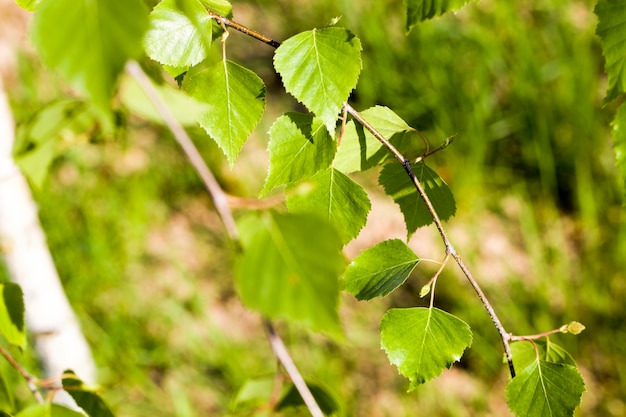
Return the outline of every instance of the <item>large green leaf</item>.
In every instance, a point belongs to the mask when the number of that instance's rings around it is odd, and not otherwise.
[[[553,343],[549,340],[540,340],[534,341],[534,345],[529,342],[520,341],[511,344],[511,351],[516,369],[523,369],[531,365],[537,358],[537,352],[539,355],[539,359],[556,363],[561,363],[569,365],[576,366],[575,361],[565,349]]]
[[[601,40],[602,50],[606,60],[605,66],[608,77],[608,90],[605,99],[605,103],[614,99],[620,94],[626,92],[626,0],[599,0],[595,8],[595,12],[598,17],[598,23],[596,31]]]
[[[406,31],[409,32],[417,23],[443,14],[449,11],[458,9],[471,0],[403,0],[407,9]]]
[[[164,0],[153,9],[150,15],[150,28],[146,34],[144,41],[146,52],[153,59],[163,64],[175,67],[189,67],[197,64],[206,58],[212,38],[212,30],[213,20],[209,15],[200,0]]]
[[[334,161],[333,166],[343,172],[348,173],[366,170],[379,164],[391,156],[390,152],[367,130],[360,124],[354,121],[348,122]],[[389,108],[382,106],[376,106],[360,112],[362,116],[381,134],[395,145],[399,142],[406,142],[406,138],[410,139],[406,133],[412,130],[410,126]]]
[[[321,120],[310,115],[291,112],[283,115],[273,124],[269,132],[270,138],[268,147],[270,167],[261,194],[264,195],[276,187],[309,178],[318,172],[329,167],[336,152],[336,144],[325,128]]]
[[[148,26],[148,14],[142,0],[48,0],[41,3],[35,14],[32,31],[33,41],[45,63],[50,67],[57,70],[77,88],[91,98],[101,111],[108,113],[110,108],[109,102],[113,92],[118,75],[128,59],[140,57],[143,49],[142,38]]]
[[[222,149],[232,167],[239,152],[261,117],[265,107],[265,87],[262,80],[253,72],[233,62],[225,60],[212,67],[191,75],[183,87],[197,100],[208,105],[206,110],[199,119],[200,124]]]
[[[622,180],[622,190],[624,195],[626,195],[626,105],[622,104],[618,110],[616,116],[612,123],[613,130],[614,152],[615,152],[616,164]]]
[[[364,251],[352,261],[346,270],[343,279],[346,290],[360,300],[366,300],[387,295],[405,282],[420,260],[415,254],[405,243],[398,239],[393,239],[382,242],[371,248]]]
[[[338,278],[345,266],[345,261],[341,252],[342,243],[335,229],[326,221],[320,217],[309,214],[283,214],[267,213],[260,217],[248,217],[238,226],[241,232],[244,252],[236,267],[235,273],[238,290],[245,305],[262,313],[270,318],[281,318],[300,323],[314,330],[322,330],[334,335],[341,334],[338,315],[339,289]]]
[[[330,221],[340,233],[342,241],[344,244],[355,238],[366,223],[371,206],[368,196],[361,186],[340,172],[332,168],[328,168],[302,183],[296,186],[288,192],[287,205],[290,212],[311,212],[323,215]]]
[[[26,345],[26,338],[24,322],[24,305],[23,294],[20,286],[13,283],[0,284],[1,299],[0,300],[0,332],[9,343],[24,348]]]
[[[63,387],[69,395],[73,398],[77,405],[85,411],[89,417],[114,417],[114,415],[101,397],[89,387],[85,386],[81,380],[77,378],[71,370],[65,370],[62,381]]]
[[[397,163],[390,163],[385,166],[379,175],[379,182],[383,187],[386,193],[391,196],[398,205],[404,216],[409,238],[417,229],[433,222],[432,217],[426,205],[418,193],[413,183],[408,176],[403,166]],[[441,177],[423,163],[411,164],[413,172],[420,181],[427,195],[431,201],[441,221],[449,219],[456,213],[456,206],[454,198],[450,190]]]
[[[343,103],[347,100],[350,93],[356,86],[361,68],[361,44],[356,36],[344,28],[331,27],[322,29],[316,29],[300,33],[288,39],[276,50],[274,58],[274,67],[281,76],[286,90],[300,101],[311,111],[321,118],[330,133],[334,133],[337,119]]]
[[[453,363],[459,360],[466,348],[470,346],[472,341],[472,334],[468,325],[457,317],[436,308],[409,308],[405,309],[391,309],[386,313],[381,322],[381,345],[386,352],[390,362],[398,367],[400,373],[409,379],[410,383],[409,392],[419,385],[440,375],[443,370],[451,367]]]
[[[582,395],[585,390],[584,382],[576,367],[567,364],[550,362],[543,360],[535,360],[508,383],[506,390],[506,400],[509,407],[517,416],[530,417],[570,417],[574,415],[574,411],[580,403]]]

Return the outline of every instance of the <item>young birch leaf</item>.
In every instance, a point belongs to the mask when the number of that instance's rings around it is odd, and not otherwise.
[[[361,186],[342,173],[332,168],[329,168],[318,173],[302,184],[293,187],[287,198],[287,205],[290,212],[310,212],[320,214],[328,219],[331,224],[339,231],[344,244],[355,238],[366,223],[371,206],[368,196]],[[306,193],[298,192],[301,188],[310,188]]]
[[[233,165],[239,152],[261,117],[265,107],[265,87],[262,80],[253,72],[231,61],[222,61],[212,68],[206,69],[190,76],[184,86],[191,96],[199,101],[208,105],[206,111],[202,113],[199,119],[199,123],[216,142],[224,152],[231,166]]]
[[[468,325],[457,317],[436,308],[408,308],[404,309],[391,309],[386,313],[381,322],[381,345],[387,354],[389,361],[398,367],[400,373],[410,380],[409,392],[419,385],[440,375],[444,369],[449,369],[453,363],[459,360],[466,348],[470,346],[472,341],[472,334]]]
[[[33,41],[46,65],[58,71],[80,91],[88,95],[102,112],[106,114],[110,113],[110,101],[118,76],[128,59],[139,57],[143,51],[142,38],[148,26],[148,14],[142,0],[100,0],[86,1],[64,0],[48,0],[41,3],[35,14],[32,33]]]
[[[70,370],[65,370],[62,381],[63,387],[68,394],[73,398],[77,405],[83,409],[89,417],[114,417],[114,415],[101,397],[90,388],[84,385],[82,381],[75,376],[69,376],[72,375],[76,375]]]
[[[200,1],[196,0],[185,0],[185,4],[181,5],[181,0],[164,0],[153,9],[150,15],[150,28],[146,34],[144,41],[145,48],[149,57],[162,64],[180,68],[186,68],[197,64],[206,58],[212,38],[212,27],[213,21]]]
[[[598,18],[598,24],[596,30],[596,34],[600,37],[602,50],[606,60],[605,66],[608,77],[608,90],[604,102],[607,103],[614,99],[620,94],[626,92],[626,0],[599,0],[594,11]]]
[[[361,67],[361,44],[357,37],[346,29],[334,27],[317,29],[300,33],[288,39],[276,50],[274,58],[274,67],[281,77],[286,90],[302,103],[311,111],[321,118],[330,133],[334,133],[338,115],[343,103],[347,100],[350,93],[356,86]]]
[[[385,296],[403,284],[410,275],[420,260],[415,254],[405,243],[398,239],[392,239],[380,243],[375,246],[364,251],[355,258],[347,268],[343,278],[345,290],[354,295],[358,300],[367,300],[377,297]]]
[[[383,168],[379,177],[379,182],[383,187],[386,193],[391,196],[399,206],[404,217],[407,228],[408,238],[420,227],[426,226],[433,222],[432,217],[412,182],[401,165],[396,163],[390,163]],[[443,179],[423,163],[411,164],[413,172],[420,181],[441,220],[447,220],[455,214],[456,208],[454,197]]]
[[[232,17],[232,7],[231,3],[225,0],[200,0],[203,5],[208,9],[214,12],[226,17]]]
[[[260,195],[264,195],[278,186],[288,184],[308,178],[320,171],[329,167],[336,152],[336,144],[325,128],[321,120],[310,115],[291,112],[283,115],[273,124],[269,131],[270,139],[268,146],[270,168]]]
[[[413,27],[419,22],[441,15],[449,11],[458,9],[471,0],[403,0],[407,9],[406,32],[410,32]]]
[[[536,359],[507,384],[506,393],[506,401],[511,411],[518,416],[539,417],[570,417],[574,415],[574,411],[580,403],[582,395],[585,390],[584,382],[576,367],[562,363],[549,362],[541,359]]]
[[[625,196],[626,194],[626,105],[622,104],[619,108],[615,117],[612,123],[613,131],[614,150],[616,163],[622,182],[622,191]]]
[[[0,301],[0,332],[8,342],[23,349],[26,345],[26,337],[24,325],[24,307],[23,294],[20,286],[13,283],[0,284],[0,290],[2,297]]]
[[[339,147],[333,163],[334,167],[345,173],[351,173],[357,171],[363,171],[378,165],[390,156],[389,151],[368,131],[355,121],[350,121],[347,125]],[[413,130],[410,126],[389,108],[382,106],[376,106],[360,112],[362,116],[380,133],[387,139],[393,142],[403,137],[405,133]]]
[[[321,330],[336,336],[341,334],[338,315],[339,289],[338,278],[346,265],[341,250],[342,244],[337,232],[330,224],[320,217],[308,214],[281,214],[269,213],[260,218],[247,218],[245,226],[240,228],[244,245],[244,252],[235,269],[236,282],[241,298],[245,305],[273,319],[280,318],[299,323],[314,330]]]
[[[512,343],[510,347],[513,358],[514,366],[518,369],[523,369],[529,366],[537,360],[537,351],[539,354],[539,359],[550,362],[576,366],[576,363],[569,353],[562,347],[553,343],[548,340],[536,340],[534,348],[532,343],[523,341]]]

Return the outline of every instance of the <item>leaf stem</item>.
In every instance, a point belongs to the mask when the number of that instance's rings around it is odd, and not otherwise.
[[[44,401],[43,397],[37,386],[38,379],[26,371],[11,355],[4,347],[0,345],[0,353],[18,372],[26,381],[29,388],[38,403],[43,403]]]

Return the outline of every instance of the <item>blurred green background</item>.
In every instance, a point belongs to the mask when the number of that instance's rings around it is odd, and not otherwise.
[[[552,329],[576,319],[588,328],[579,336],[558,335],[552,339],[567,348],[577,361],[588,387],[577,416],[626,416],[626,309],[626,230],[623,203],[614,165],[609,131],[615,105],[602,106],[606,84],[592,1],[550,0],[473,3],[458,12],[421,24],[405,37],[401,0],[234,1],[234,19],[278,40],[342,16],[339,24],[352,30],[363,43],[363,71],[350,103],[359,110],[378,104],[388,106],[437,144],[456,133],[455,143],[429,161],[447,181],[457,199],[457,215],[449,224],[452,241],[477,276],[508,329],[519,335]],[[98,362],[105,397],[119,416],[168,416],[245,415],[233,409],[233,398],[247,379],[272,375],[277,367],[266,342],[259,317],[239,305],[232,283],[230,244],[198,178],[167,131],[120,110],[121,131],[72,148],[54,162],[48,182],[35,195],[54,260]],[[286,326],[280,326],[295,359],[307,377],[324,385],[338,400],[345,415],[376,416],[507,416],[504,392],[507,376],[498,335],[474,293],[453,266],[447,268],[437,287],[436,305],[463,318],[474,330],[474,344],[455,368],[412,393],[379,348],[378,321],[388,307],[424,304],[415,295],[435,270],[429,265],[417,270],[408,285],[385,299],[362,304],[344,295],[341,312],[347,338],[339,343]],[[265,174],[267,131],[276,116],[297,106],[284,92],[271,66],[273,49],[235,32],[229,38],[229,57],[256,71],[267,82],[268,110],[232,172],[216,147],[198,128],[190,131],[226,190],[237,195],[256,197]],[[44,70],[31,52],[21,50],[16,83],[8,89],[18,125],[26,125],[42,105],[68,92],[61,80]],[[425,231],[410,242],[420,256],[442,258],[443,247]],[[374,223],[399,214],[376,186],[375,172],[356,177],[371,190],[371,198],[392,210]],[[365,231],[355,249],[375,244],[382,237]],[[30,400],[26,388],[18,397]]]

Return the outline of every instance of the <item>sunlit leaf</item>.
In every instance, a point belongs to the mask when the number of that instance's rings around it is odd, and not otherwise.
[[[232,403],[232,408],[234,409],[258,407],[268,402],[273,392],[276,381],[276,376],[268,376],[270,377],[259,378],[247,380],[237,393]]]
[[[571,321],[573,322],[568,323],[566,329],[566,331],[570,333],[570,334],[577,335],[581,333],[585,330],[586,327],[581,323],[576,321]]]
[[[268,147],[270,167],[261,194],[262,195],[281,185],[288,184],[309,178],[318,172],[329,167],[336,151],[336,144],[325,128],[321,120],[310,115],[290,112],[283,115],[273,124],[269,132],[270,138]]]
[[[114,417],[114,415],[101,397],[92,389],[84,384],[81,380],[76,377],[72,371],[66,369],[62,381],[63,387],[69,395],[73,398],[77,405],[85,411],[89,417]]]
[[[0,300],[0,332],[9,343],[24,348],[26,345],[26,338],[24,322],[24,303],[22,289],[18,284],[11,283],[0,284],[0,290],[2,298]]]
[[[595,13],[598,17],[598,24],[596,30],[597,35],[600,37],[603,54],[606,60],[606,72],[608,75],[608,90],[605,99],[605,103],[614,99],[620,94],[626,92],[626,0],[599,0],[595,8]]]
[[[517,416],[532,417],[570,417],[574,415],[574,411],[580,403],[585,387],[582,377],[575,366],[559,363],[549,362],[541,359],[534,361],[528,366],[519,372],[516,377],[509,381],[506,390],[506,400],[509,407]]]
[[[341,252],[342,243],[336,231],[330,224],[320,217],[308,214],[283,214],[267,213],[260,217],[247,217],[244,224],[240,224],[244,253],[236,266],[236,282],[241,297],[245,305],[262,313],[269,318],[281,318],[302,324],[314,330],[321,330],[333,335],[341,335],[337,310],[339,299],[339,277],[345,266],[345,261]]]
[[[619,108],[615,117],[612,123],[613,131],[614,150],[616,163],[622,182],[622,192],[626,197],[626,105],[622,104]]]
[[[197,64],[207,57],[208,51],[212,38],[212,28],[213,20],[199,0],[164,0],[153,9],[150,15],[150,28],[146,34],[144,42],[147,54],[154,60],[163,64],[175,67],[189,67]]]
[[[287,205],[290,212],[310,212],[319,214],[327,218],[334,227],[339,231],[344,244],[355,238],[366,223],[371,206],[368,196],[361,186],[340,172],[332,168],[320,172],[308,180],[288,192]],[[308,192],[297,192],[301,188],[306,188]]]
[[[459,360],[466,348],[470,346],[472,341],[472,334],[468,325],[457,317],[436,308],[408,308],[404,309],[391,309],[386,313],[381,322],[381,344],[391,363],[397,366],[400,373],[410,380],[409,392],[419,385],[440,375],[443,370],[451,367],[453,363]]]
[[[367,300],[377,297],[385,296],[404,283],[419,262],[419,258],[405,243],[398,239],[393,239],[382,242],[371,248],[364,251],[352,261],[346,270],[343,279],[346,290],[360,300]]]
[[[432,216],[403,167],[396,162],[385,165],[379,176],[379,182],[383,187],[386,193],[392,197],[399,206],[404,216],[409,238],[417,229],[433,222]],[[454,198],[450,190],[441,177],[423,163],[411,164],[413,172],[420,181],[427,195],[431,201],[441,221],[449,219],[456,213],[456,206]]]
[[[287,91],[300,101],[311,111],[321,118],[330,133],[334,133],[337,119],[343,103],[347,100],[350,93],[356,86],[361,67],[361,44],[357,37],[346,29],[334,27],[320,29],[315,29],[297,34],[282,43],[275,53],[274,60],[275,69],[280,75]]]
[[[21,7],[29,11],[35,11],[39,5],[42,1],[43,0],[16,0],[16,3]]]
[[[348,173],[366,170],[379,164],[391,156],[390,152],[370,132],[356,121],[348,122],[334,161],[333,166],[343,172]],[[404,134],[412,130],[401,118],[387,107],[376,106],[360,112],[362,117],[369,123],[382,135],[396,145],[400,142],[406,142],[410,137],[405,138]]]
[[[443,14],[449,11],[458,9],[471,0],[403,0],[407,9],[406,31],[409,32],[418,22],[432,18]]]
[[[231,166],[233,165],[239,152],[261,117],[265,107],[265,87],[262,80],[253,72],[231,61],[223,61],[212,67],[191,75],[183,87],[197,100],[208,105],[207,109],[199,118],[200,124],[217,143],[224,152]]]
[[[101,111],[108,114],[110,110],[109,102],[114,90],[118,75],[122,70],[126,61],[131,58],[138,58],[143,51],[142,38],[148,27],[148,14],[143,2],[139,0],[100,0],[86,1],[64,0],[48,0],[41,3],[35,14],[32,31],[34,42],[44,62],[50,67],[58,71],[83,93],[87,94]]]

